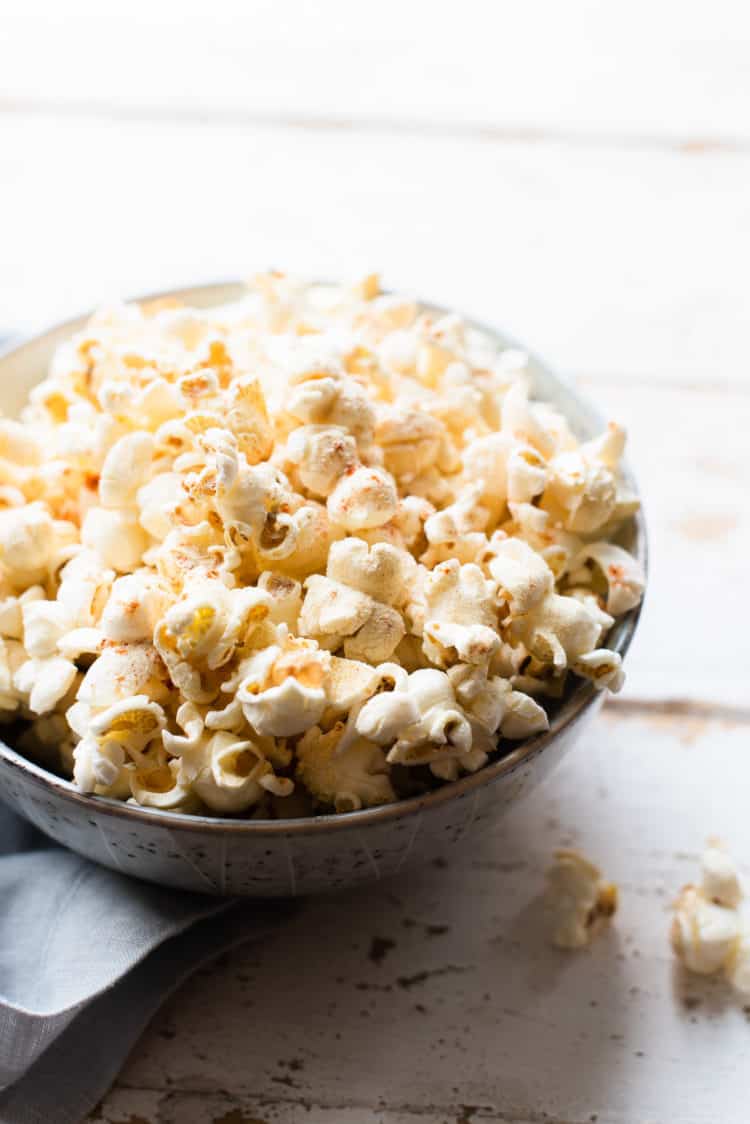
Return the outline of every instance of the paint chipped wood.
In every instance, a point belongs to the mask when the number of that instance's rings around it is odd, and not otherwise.
[[[686,1124],[739,1123],[746,1074],[736,1051],[747,1051],[748,1011],[718,982],[691,979],[675,969],[668,944],[669,902],[695,872],[703,839],[721,834],[740,858],[750,855],[750,824],[746,815],[747,723],[620,712],[611,706],[551,781],[510,814],[498,832],[438,864],[353,893],[312,902],[271,943],[237,950],[220,967],[203,970],[161,1012],[135,1052],[102,1112],[114,1124],[125,1105],[151,1122],[212,1123],[230,1110],[278,1124],[308,1120],[373,1124],[440,1119],[456,1124],[465,1105],[478,1106],[476,1120],[587,1122],[595,1115],[601,1124],[673,1119],[675,1086],[697,1071],[712,1073],[711,1087],[693,1094]],[[581,847],[620,885],[621,907],[612,927],[580,954],[553,950],[541,892],[551,852],[560,845]],[[721,787],[721,806],[706,797],[728,775],[736,781]],[[387,955],[372,957],[373,940],[389,942]],[[640,1115],[631,1116],[635,1095]]]

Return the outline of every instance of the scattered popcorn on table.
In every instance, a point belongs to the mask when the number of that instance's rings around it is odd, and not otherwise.
[[[688,971],[705,975],[723,973],[732,986],[743,996],[750,996],[750,919],[742,911],[743,893],[735,866],[721,844],[711,840],[702,857],[700,884],[684,886],[675,904],[669,939],[675,954]]]
[[[599,869],[581,854],[573,850],[561,850],[555,853],[556,864],[548,871],[548,899],[554,911],[554,925],[552,940],[557,947],[564,949],[574,949],[587,946],[595,935],[605,926],[616,912],[618,904],[618,889],[616,885],[603,880]]]
[[[556,410],[533,399],[525,355],[499,346],[455,315],[432,314],[406,298],[382,294],[374,275],[349,288],[313,285],[275,273],[256,277],[236,304],[205,310],[155,304],[104,309],[59,349],[19,421],[0,419],[0,718],[25,721],[21,747],[72,776],[82,791],[181,812],[281,816],[372,807],[475,771],[514,742],[548,729],[547,702],[559,699],[573,676],[616,691],[623,682],[619,656],[606,645],[615,618],[639,604],[645,581],[638,562],[612,540],[638,506],[617,473],[625,434],[613,423],[600,438],[580,444]],[[567,854],[556,877],[569,911],[558,933],[564,944],[584,943],[596,919],[615,907],[584,860]]]

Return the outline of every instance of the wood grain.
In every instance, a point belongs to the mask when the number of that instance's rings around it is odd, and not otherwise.
[[[116,1122],[136,1113],[155,1123],[259,1120],[289,1123],[303,1119],[394,1124],[413,1119],[458,1122],[472,1105],[477,1119],[612,1124],[674,1120],[676,1084],[692,1086],[691,1099],[678,1102],[680,1124],[740,1123],[748,1053],[746,1015],[738,1001],[714,983],[684,978],[675,971],[667,939],[670,899],[695,874],[702,840],[716,832],[741,856],[750,854],[750,829],[743,786],[722,783],[720,808],[706,794],[732,772],[746,748],[750,726],[707,719],[622,716],[610,709],[550,782],[508,817],[499,833],[447,858],[446,868],[421,870],[359,892],[313,902],[267,947],[243,948],[190,982],[162,1011],[121,1076],[120,1090],[104,1107],[103,1120]],[[579,955],[552,950],[540,894],[551,851],[558,845],[581,846],[621,885],[621,907],[613,929]]]
[[[110,298],[196,280],[245,275],[273,265],[317,276],[353,276],[380,267],[387,282],[504,326],[561,369],[580,375],[677,384],[750,385],[750,294],[743,265],[750,257],[750,155],[694,155],[571,148],[558,142],[489,144],[476,140],[358,133],[335,134],[261,126],[210,126],[1,114],[0,179],[2,186],[0,305],[6,324],[31,327]]]
[[[6,104],[72,106],[80,112],[145,109],[178,118],[190,114],[212,120],[265,118],[344,125],[384,124],[400,128],[486,130],[535,138],[552,132],[569,139],[598,144],[663,142],[693,147],[750,142],[748,52],[750,48],[750,22],[746,6],[735,0],[680,5],[634,0],[625,7],[580,0],[567,3],[464,0],[460,10],[422,0],[383,0],[367,13],[343,0],[312,5],[286,0],[213,0],[209,10],[200,0],[166,0],[157,6],[138,0],[121,7],[80,0],[53,7],[40,0],[27,0],[4,13],[0,54],[0,89]]]

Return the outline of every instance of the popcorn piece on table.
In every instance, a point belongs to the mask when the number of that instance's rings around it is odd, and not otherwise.
[[[618,890],[615,884],[603,880],[599,869],[579,852],[572,850],[561,850],[555,853],[556,864],[548,871],[548,899],[554,911],[554,925],[552,940],[557,947],[565,949],[574,949],[587,946],[595,935],[607,924],[616,911],[618,903]]]
[[[689,971],[705,975],[723,973],[732,986],[742,995],[750,995],[750,922],[742,909],[743,894],[737,871],[729,855],[718,841],[711,841],[701,859],[701,879],[698,885],[686,885],[675,902],[670,935],[673,952]]]

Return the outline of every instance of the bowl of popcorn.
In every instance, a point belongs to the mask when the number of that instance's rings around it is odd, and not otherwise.
[[[468,833],[494,821],[560,761],[607,690],[619,690],[644,588],[645,534],[634,484],[621,463],[625,433],[601,418],[572,388],[497,332],[435,307],[381,291],[375,276],[351,286],[309,283],[274,272],[241,284],[216,284],[109,308],[28,341],[2,356],[0,447],[0,797],[51,837],[100,863],[157,883],[218,894],[282,895],[325,890],[395,873],[408,862],[441,856]]]

